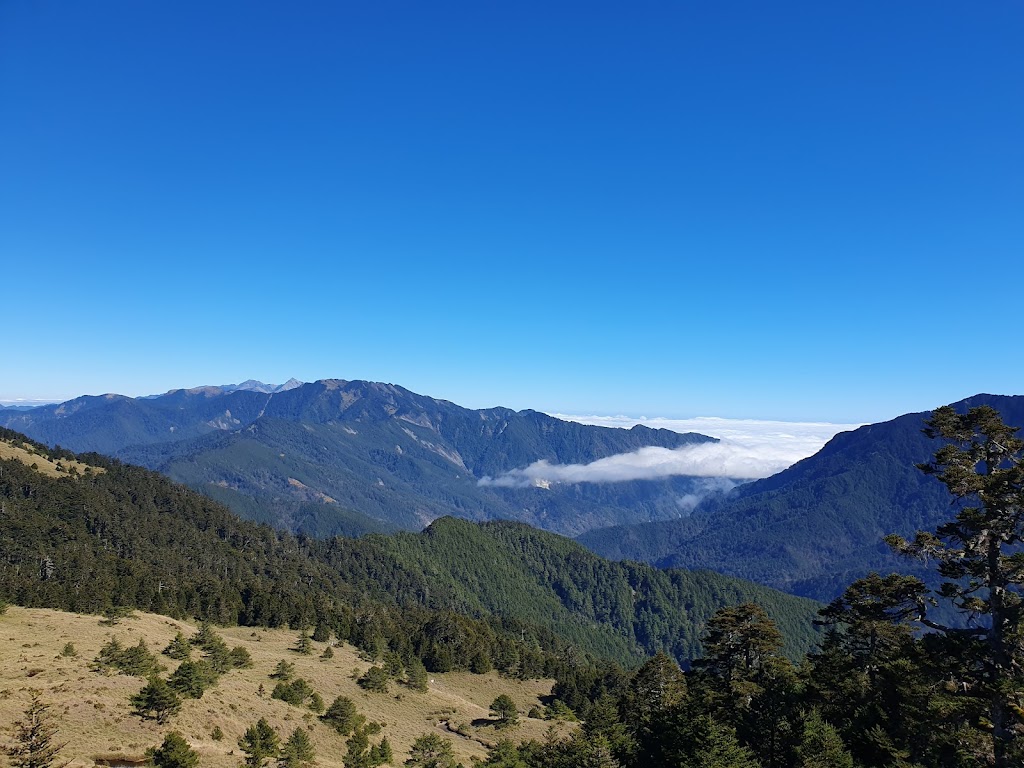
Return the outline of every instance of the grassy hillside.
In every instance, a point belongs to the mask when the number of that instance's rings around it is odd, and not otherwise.
[[[297,636],[294,631],[222,627],[216,630],[231,647],[242,646],[251,654],[254,667],[229,671],[199,699],[186,699],[181,711],[164,726],[131,714],[130,696],[140,691],[145,681],[137,677],[91,671],[89,666],[103,644],[115,636],[127,647],[142,639],[157,653],[180,631],[189,637],[196,632],[195,624],[154,614],[139,614],[112,627],[102,625],[95,617],[51,610],[11,607],[0,619],[0,742],[11,741],[14,724],[28,704],[30,688],[40,691],[42,700],[53,705],[51,711],[59,732],[58,741],[67,743],[60,756],[75,766],[92,766],[98,758],[141,758],[146,748],[158,745],[169,730],[180,731],[200,755],[201,766],[235,768],[243,756],[236,743],[246,728],[263,717],[285,738],[298,726],[306,729],[316,748],[320,767],[342,766],[346,740],[308,710],[269,697],[275,681],[267,677],[282,658],[294,664],[296,676],[307,680],[328,705],[339,695],[348,696],[368,719],[384,726],[374,740],[386,735],[395,751],[394,764],[402,764],[415,737],[430,731],[452,739],[457,756],[467,765],[501,736],[519,740],[541,737],[551,723],[522,716],[520,725],[497,732],[489,720],[488,706],[498,694],[509,694],[524,715],[550,692],[551,680],[517,681],[493,674],[435,673],[425,693],[393,684],[387,694],[364,691],[353,678],[371,666],[349,645],[335,645],[331,660],[319,658],[327,643],[314,643],[314,653],[306,657],[291,650]],[[69,641],[74,644],[78,657],[63,657],[60,652]],[[163,655],[159,658],[171,673],[179,663]],[[215,726],[225,734],[219,741],[210,737]],[[269,694],[263,697],[256,695],[261,683]],[[558,724],[563,732],[571,726]]]

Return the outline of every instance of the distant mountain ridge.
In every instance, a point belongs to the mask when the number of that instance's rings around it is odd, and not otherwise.
[[[250,381],[237,385],[173,390],[157,397],[131,398],[119,395],[87,396],[25,412],[0,414],[0,424],[50,445],[110,455],[157,469],[225,503],[243,516],[318,535],[398,528],[419,529],[445,514],[474,519],[514,519],[566,534],[617,523],[662,519],[679,514],[675,500],[688,492],[695,481],[685,478],[619,484],[516,489],[480,487],[479,480],[543,460],[558,464],[584,463],[649,446],[673,448],[715,440],[706,436],[638,426],[629,430],[598,427],[563,421],[537,412],[497,408],[471,410],[385,383],[331,379],[302,384],[292,381],[266,392],[268,385]]]
[[[305,383],[294,378],[290,378],[283,384],[278,385],[268,384],[252,379],[247,380],[238,384],[232,384],[220,385],[218,388],[225,392],[231,392],[240,390],[253,391],[267,394],[281,392],[290,390],[300,386]]]
[[[929,461],[941,442],[928,439],[921,431],[931,412],[920,412],[838,434],[816,454],[771,477],[740,486],[727,496],[701,505],[690,518],[589,531],[578,540],[603,557],[651,562],[661,567],[709,568],[819,600],[831,600],[849,583],[870,571],[914,571],[914,564],[893,555],[881,540],[887,534],[911,535],[917,530],[931,530],[952,517],[952,501],[943,484],[917,470],[916,464]],[[981,394],[953,404],[960,413],[982,404],[996,408],[1007,424],[1024,426],[1024,397]],[[918,573],[926,576],[933,570],[920,567]]]

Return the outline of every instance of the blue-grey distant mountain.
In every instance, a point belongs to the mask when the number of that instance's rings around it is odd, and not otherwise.
[[[710,568],[815,599],[828,600],[840,593],[847,584],[871,570],[907,572],[911,564],[891,554],[881,538],[890,533],[912,535],[917,529],[931,530],[951,517],[951,498],[940,481],[924,475],[915,465],[929,460],[940,444],[921,433],[928,411],[838,434],[816,454],[771,477],[740,486],[723,499],[707,502],[686,519],[592,530],[578,540],[602,556],[651,562],[664,567]],[[1024,396],[1001,396],[981,394],[953,404],[959,412],[984,403],[998,409],[1007,424],[1024,426]]]
[[[139,398],[110,395],[85,397],[23,413],[0,413],[0,424],[51,445],[111,455],[161,471],[226,503],[244,516],[319,535],[393,528],[419,529],[440,516],[451,515],[477,520],[513,519],[562,533],[577,534],[594,527],[667,518],[678,515],[677,499],[692,491],[695,480],[685,478],[627,483],[553,486],[549,489],[481,487],[478,481],[543,459],[558,464],[583,463],[649,446],[673,448],[714,439],[639,426],[627,431],[563,421],[537,412],[498,408],[470,410],[392,385],[362,381],[325,380],[295,386],[293,381],[266,393],[259,382],[171,391],[162,396]]]
[[[280,385],[267,384],[253,379],[247,380],[238,384],[231,384],[221,385],[217,388],[226,393],[241,390],[258,392],[267,394],[286,391],[300,386],[305,383],[291,377],[288,381]]]

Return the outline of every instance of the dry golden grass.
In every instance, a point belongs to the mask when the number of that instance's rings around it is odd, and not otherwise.
[[[318,765],[341,767],[346,741],[311,712],[268,698],[275,682],[267,677],[281,658],[295,664],[296,676],[308,680],[328,706],[338,694],[350,697],[369,720],[380,722],[384,728],[372,741],[386,735],[393,746],[395,766],[404,762],[414,738],[432,730],[452,739],[457,757],[468,767],[473,757],[485,755],[486,745],[506,736],[514,740],[542,738],[550,723],[522,717],[519,725],[501,732],[478,722],[488,718],[489,703],[502,692],[511,696],[523,714],[550,691],[551,681],[513,681],[491,674],[450,673],[433,675],[428,693],[418,693],[393,683],[388,695],[361,690],[353,678],[371,666],[349,646],[335,646],[332,660],[319,659],[325,643],[314,643],[315,653],[307,657],[290,650],[297,636],[296,631],[228,628],[217,630],[231,648],[240,644],[251,653],[254,668],[228,672],[199,700],[185,700],[181,711],[165,726],[132,715],[128,698],[143,687],[143,679],[121,675],[104,676],[87,668],[103,644],[114,635],[127,647],[142,638],[157,655],[179,629],[188,637],[196,632],[196,625],[142,612],[112,627],[100,625],[99,617],[11,606],[0,618],[0,742],[10,742],[14,723],[24,711],[32,688],[41,691],[43,701],[50,704],[60,741],[68,742],[60,757],[77,767],[94,765],[96,757],[140,758],[147,747],[158,745],[170,730],[180,731],[200,755],[200,766],[224,767],[241,765],[243,756],[236,743],[247,727],[263,716],[285,738],[297,727],[306,727],[316,748]],[[79,656],[66,659],[59,654],[67,642],[73,642]],[[210,732],[218,725],[225,737],[214,742]],[[170,673],[178,662],[160,656]],[[451,732],[465,723],[468,737]],[[256,692],[262,683],[268,693],[261,699]],[[572,726],[562,723],[558,726],[563,734]]]
[[[16,459],[29,466],[35,464],[38,472],[51,477],[67,476],[73,467],[78,474],[84,474],[87,468],[90,472],[97,473],[106,472],[103,468],[89,465],[76,461],[61,461],[59,469],[57,463],[35,452],[30,445],[23,443],[19,445],[8,441],[0,440],[0,459]]]

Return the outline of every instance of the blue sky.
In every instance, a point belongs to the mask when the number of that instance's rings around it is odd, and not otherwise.
[[[62,398],[111,391],[135,395],[206,383],[339,377],[389,381],[473,407],[502,405],[574,413],[873,421],[982,392],[1024,393],[1020,295],[1024,265],[1024,6],[1019,2],[782,3],[176,2],[0,2],[0,270],[5,322],[0,398]]]

